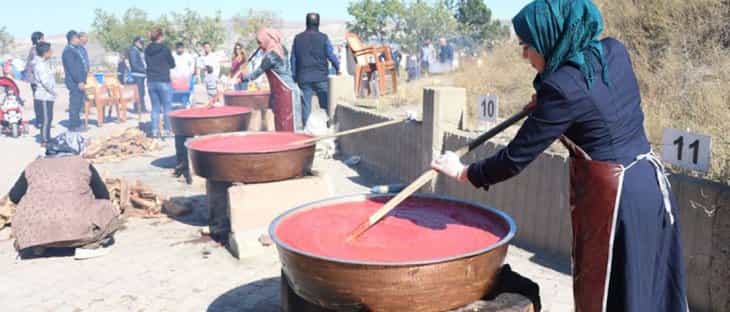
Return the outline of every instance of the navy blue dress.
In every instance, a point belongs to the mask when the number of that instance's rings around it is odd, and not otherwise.
[[[615,39],[603,39],[608,68],[609,87],[603,82],[599,63],[594,60],[595,78],[592,88],[588,88],[583,74],[575,66],[565,65],[542,82],[538,95],[538,105],[510,144],[492,157],[473,164],[468,168],[468,177],[473,185],[487,189],[491,185],[515,176],[559,137],[565,135],[589,154],[593,160],[614,162],[627,166],[639,155],[650,152],[650,146],[643,127],[644,119],[638,85],[627,49]],[[664,205],[655,169],[647,160],[639,162],[625,173],[616,229],[607,311],[687,311],[685,283],[678,222],[671,224]],[[679,213],[673,201],[672,211],[676,221]]]

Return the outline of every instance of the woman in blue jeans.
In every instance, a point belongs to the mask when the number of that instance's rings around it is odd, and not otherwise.
[[[155,28],[150,35],[151,42],[145,50],[145,58],[147,66],[147,85],[152,107],[151,122],[151,137],[160,137],[160,127],[159,122],[161,110],[164,115],[164,123],[165,135],[169,135],[170,125],[168,114],[171,110],[172,89],[170,75],[170,70],[176,66],[170,49],[162,43],[164,38],[164,34],[162,28]]]

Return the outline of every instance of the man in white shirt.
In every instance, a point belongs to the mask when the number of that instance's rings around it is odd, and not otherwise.
[[[176,67],[171,70],[171,75],[175,77],[184,76],[189,77],[195,74],[196,68],[196,62],[194,57],[190,54],[185,51],[184,45],[181,41],[176,44],[176,53],[172,54],[175,61]]]
[[[203,55],[201,55],[198,64],[198,68],[201,72],[201,73],[205,72],[206,66],[211,66],[213,69],[212,75],[216,77],[220,77],[220,60],[219,56],[212,52],[212,48],[209,42],[203,42],[202,46],[203,48]]]

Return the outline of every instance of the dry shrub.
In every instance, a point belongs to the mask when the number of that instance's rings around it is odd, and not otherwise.
[[[691,1],[675,0],[598,0],[606,23],[606,34],[615,37],[625,43],[630,50],[635,70],[640,82],[646,119],[645,126],[656,151],[660,151],[662,130],[669,127],[688,130],[712,136],[713,141],[711,171],[707,177],[730,185],[730,141],[727,137],[730,117],[730,25],[730,0],[695,0]]]
[[[520,49],[516,40],[509,40],[497,44],[491,52],[479,59],[465,61],[460,71],[455,78],[456,85],[467,89],[469,116],[476,116],[477,108],[476,102],[479,96],[493,94],[499,96],[499,116],[504,117],[517,112],[529,102],[534,91],[532,84],[536,71],[522,58]]]

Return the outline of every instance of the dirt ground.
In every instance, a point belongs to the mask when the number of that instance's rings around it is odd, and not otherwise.
[[[128,219],[123,229],[115,236],[116,242],[108,256],[84,261],[75,261],[71,255],[62,253],[46,257],[20,261],[12,245],[9,229],[0,231],[0,299],[4,311],[265,311],[279,311],[280,264],[274,247],[265,248],[263,252],[241,260],[234,259],[227,250],[212,242],[201,238],[200,231],[207,225],[207,208],[202,205],[186,216],[178,218]],[[172,140],[167,140],[160,151],[114,163],[98,164],[103,175],[139,180],[150,186],[157,192],[172,197],[205,198],[205,186],[200,180],[189,186],[170,176],[174,152]],[[512,269],[540,284],[544,311],[572,311],[571,279],[569,274],[569,264],[542,257],[538,254],[511,245],[506,262],[512,265]],[[6,192],[26,165],[40,154],[40,149],[35,140],[38,131],[32,128],[30,136],[16,139],[0,137],[0,152],[3,161],[0,167],[0,192]],[[367,191],[371,185],[393,182],[380,179],[363,168],[349,167],[339,160],[315,159],[315,170],[323,173],[333,186],[336,194],[348,194]],[[138,123],[133,119],[124,124],[118,124],[111,120],[98,129],[93,121],[86,136],[98,138]],[[65,90],[61,89],[55,108],[55,135],[65,129],[57,122],[67,119],[66,109],[68,101]],[[256,228],[246,232],[253,237],[265,232],[266,228]],[[29,104],[26,108],[26,116],[34,116]],[[22,94],[27,97],[30,91],[24,84]]]

